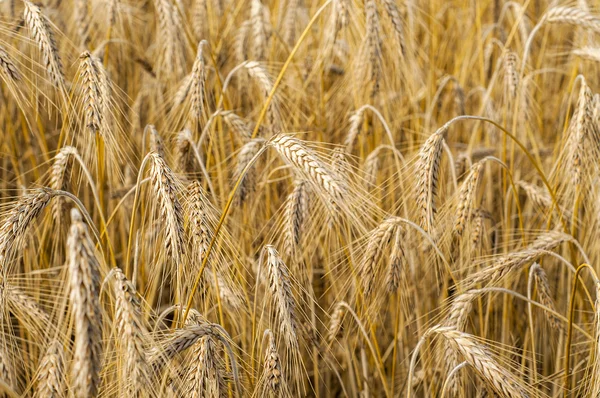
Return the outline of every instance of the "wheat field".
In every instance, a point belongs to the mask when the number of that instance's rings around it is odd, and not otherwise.
[[[600,397],[600,96],[600,15],[600,2],[587,0],[37,0],[0,1],[0,397],[408,397],[563,397]]]

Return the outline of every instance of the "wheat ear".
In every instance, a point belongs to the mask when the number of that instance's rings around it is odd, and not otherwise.
[[[420,226],[427,232],[433,232],[434,218],[436,211],[436,206],[435,201],[437,194],[439,178],[439,171],[446,127],[442,127],[428,138],[419,152],[419,157],[416,165],[417,181],[417,186],[416,188],[417,196],[416,200],[419,213]]]
[[[185,378],[184,392],[186,397],[196,398],[205,397],[227,397],[227,389],[221,365],[218,360],[216,343],[213,337],[206,335],[199,340],[195,345],[187,371]]]
[[[77,149],[71,146],[67,146],[62,148],[55,156],[51,169],[50,182],[50,188],[57,190],[66,190],[69,177],[75,158],[78,154]],[[57,197],[53,204],[52,209],[55,222],[59,225],[65,210],[66,200],[62,197]]]
[[[264,249],[267,254],[267,266],[269,278],[269,290],[275,301],[276,311],[280,324],[280,329],[290,349],[298,349],[298,338],[297,334],[298,322],[296,312],[296,305],[291,288],[289,272],[276,249],[272,245],[267,245]]]
[[[471,287],[477,284],[493,284],[499,281],[507,275],[520,268],[526,264],[535,260],[546,251],[551,250],[563,242],[569,242],[574,241],[572,237],[557,231],[550,231],[539,236],[528,247],[521,251],[513,252],[502,256],[494,261],[492,265],[468,277],[466,281],[466,285]]]
[[[479,375],[497,393],[506,398],[525,398],[529,396],[525,388],[517,378],[504,368],[500,366],[486,347],[476,341],[472,335],[462,332],[450,327],[438,327],[436,332],[445,338],[451,347],[464,358]]]
[[[0,48],[0,74],[11,81],[16,82],[21,81],[21,75],[12,59],[6,51],[1,45]]]
[[[551,291],[547,275],[543,268],[538,263],[534,263],[530,268],[530,272],[535,280],[538,292],[538,296],[541,304],[553,311],[556,312],[556,307],[552,298]],[[559,331],[563,330],[563,323],[554,315],[547,311],[543,311],[549,323],[554,329]]]
[[[49,344],[43,357],[40,362],[37,377],[37,387],[34,394],[34,398],[62,398],[66,396],[65,379],[65,365],[64,350],[62,344],[57,340],[53,340]]]
[[[237,180],[242,174],[246,167],[249,163],[259,151],[265,142],[263,138],[256,138],[247,142],[239,151],[236,167],[234,171],[234,179]],[[237,196],[239,203],[244,203],[253,191],[255,187],[255,173],[254,169],[249,169],[244,176],[238,187]]]
[[[366,297],[371,295],[378,271],[377,266],[383,256],[384,250],[389,243],[395,232],[399,227],[396,220],[391,218],[385,220],[370,233],[369,235],[366,249],[362,258],[362,273],[363,293]]]
[[[281,134],[272,138],[269,143],[287,163],[291,164],[297,172],[304,176],[315,185],[318,189],[327,193],[330,198],[335,201],[341,201],[345,194],[344,184],[337,175],[333,173],[326,164],[319,159],[317,155],[300,140],[289,135]]]
[[[286,200],[284,215],[284,250],[285,254],[288,258],[292,258],[293,254],[301,241],[304,228],[309,216],[308,212],[309,200],[308,183],[304,181],[297,181],[293,191]]]
[[[64,80],[64,75],[62,65],[54,35],[46,18],[39,7],[27,0],[24,0],[24,21],[28,28],[33,39],[37,44],[42,55],[43,61],[51,81],[57,86],[61,86]]]
[[[16,249],[15,243],[22,239],[35,219],[39,216],[55,195],[54,190],[43,188],[30,193],[23,195],[10,210],[0,227],[0,272],[5,273],[6,271],[7,261],[11,260],[12,255],[12,251]]]
[[[75,396],[95,396],[98,390],[100,381],[100,372],[102,365],[102,314],[99,300],[100,266],[95,251],[95,246],[90,238],[87,227],[77,209],[71,209],[72,223],[67,241],[69,285],[71,308],[74,326],[74,356],[71,368],[71,387]]]
[[[137,397],[144,396],[151,380],[150,368],[146,359],[145,344],[145,329],[140,307],[140,303],[133,285],[119,268],[114,268],[111,272],[115,297],[115,319],[116,329],[125,354],[125,365],[123,369],[123,380],[126,380],[126,393],[127,397]]]
[[[161,215],[165,222],[165,230],[166,238],[165,242],[166,254],[173,259],[175,264],[180,264],[185,254],[183,219],[184,220],[182,207],[177,196],[177,181],[173,172],[167,165],[163,158],[157,153],[154,152],[150,154],[151,166],[151,177],[154,193],[158,201]]]

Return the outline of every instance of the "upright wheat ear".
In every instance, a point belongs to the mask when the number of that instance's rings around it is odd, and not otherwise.
[[[436,207],[435,200],[437,195],[439,176],[439,171],[446,127],[444,126],[429,137],[419,152],[419,158],[416,164],[417,182],[417,196],[416,200],[419,213],[419,224],[427,232],[433,232],[434,218],[436,211]]]
[[[341,337],[343,333],[343,323],[344,317],[346,313],[346,302],[337,302],[332,311],[332,314],[330,318],[330,323],[327,331],[326,340],[330,344],[335,340]]]
[[[111,271],[113,278],[113,288],[115,296],[115,319],[116,329],[120,339],[123,348],[125,359],[125,364],[122,377],[125,380],[127,397],[137,397],[144,396],[151,382],[150,373],[150,369],[146,359],[145,344],[145,330],[141,313],[139,300],[136,293],[135,288],[131,282],[129,282],[123,273],[119,268],[115,268]]]
[[[517,70],[517,55],[513,52],[508,52],[504,58],[504,71],[505,93],[508,105],[510,107],[515,99],[517,95],[518,90],[519,78]]]
[[[155,152],[163,159],[165,158],[165,148],[163,140],[161,136],[158,131],[154,125],[147,125],[144,131],[149,133],[149,139],[150,151]]]
[[[267,50],[267,27],[265,23],[264,12],[264,7],[260,0],[250,0],[250,14],[254,45],[252,54],[255,60],[264,60]]]
[[[74,160],[78,153],[75,147],[67,146],[61,149],[56,155],[51,169],[50,182],[51,189],[59,190],[67,190],[68,181]],[[63,197],[57,197],[54,202],[52,207],[53,215],[57,225],[61,225],[61,221],[64,211],[65,213],[66,199]]]
[[[204,109],[205,97],[206,72],[203,51],[207,41],[203,41],[199,43],[198,48],[197,55],[193,65],[191,76],[191,86],[190,84],[191,99],[190,118],[193,120],[199,120],[202,118]]]
[[[369,59],[371,70],[371,80],[373,83],[371,94],[372,98],[378,93],[382,73],[381,68],[380,60],[381,52],[381,42],[380,33],[381,29],[379,17],[375,0],[365,0],[365,9],[367,30],[365,39],[369,55]]]
[[[265,350],[264,367],[264,372],[261,379],[264,386],[263,396],[282,397],[284,398],[289,396],[289,392],[286,384],[284,375],[282,374],[281,361],[275,342],[274,336],[271,330],[267,329],[263,335],[268,336],[267,350]]]
[[[99,300],[100,270],[100,265],[96,256],[94,244],[90,238],[86,224],[82,221],[82,217],[77,209],[71,209],[72,223],[67,241],[69,285],[71,308],[74,327],[74,345],[73,350],[74,356],[71,368],[71,379],[70,383],[74,396],[81,397],[95,396],[98,390],[100,382],[100,372],[102,365],[102,314]]]
[[[307,181],[297,181],[293,191],[288,197],[286,201],[284,217],[284,246],[285,254],[290,259],[301,241],[304,228],[304,224],[308,219],[309,194]]]
[[[166,254],[175,261],[173,262],[180,265],[185,253],[183,220],[184,220],[182,207],[177,196],[177,185],[175,176],[162,157],[156,153],[150,153],[151,165],[151,177],[155,195],[159,204],[159,209],[162,217],[165,223],[165,233],[166,237],[165,242]]]
[[[349,119],[350,123],[349,129],[344,141],[347,153],[351,153],[355,140],[359,133],[364,120],[364,115],[367,108],[365,105],[356,111],[352,113]]]
[[[34,395],[35,398],[62,398],[66,396],[64,366],[65,368],[65,362],[63,346],[57,339],[50,342],[46,351],[40,362],[37,378],[37,388]]]
[[[400,16],[400,12],[396,3],[395,0],[383,0],[384,5],[389,18],[394,28],[394,32],[400,49],[400,52],[403,56],[405,53],[405,46],[402,20]]]
[[[234,179],[236,180],[241,176],[243,171],[264,144],[265,140],[261,138],[256,138],[247,142],[240,150],[238,154],[238,159],[234,173]],[[255,188],[254,180],[256,175],[254,169],[252,168],[245,173],[237,191],[237,198],[240,203],[244,203]]]
[[[477,187],[483,167],[484,159],[474,164],[471,168],[469,174],[464,181],[460,189],[453,230],[453,234],[460,236],[462,236],[467,222],[470,218],[473,209],[476,196],[476,191]]]
[[[108,109],[110,101],[110,90],[108,80],[102,65],[99,60],[95,59],[89,51],[86,51],[80,55],[80,76],[83,93],[83,103],[85,114],[85,123],[92,133],[99,132],[104,135],[108,132],[107,119],[109,110]]]
[[[398,227],[396,220],[392,218],[385,220],[369,234],[367,245],[362,261],[362,272],[363,294],[367,297],[371,295],[376,277],[379,273],[377,267],[383,255],[384,249],[386,248]]]
[[[198,181],[194,181],[187,187],[188,199],[188,212],[192,234],[193,245],[192,248],[194,257],[198,264],[201,264],[207,252],[212,236],[212,230],[209,223],[208,206],[208,201],[206,193]]]
[[[569,144],[569,148],[572,158],[572,171],[575,185],[581,185],[585,171],[586,164],[591,161],[589,153],[589,145],[587,141],[590,137],[594,128],[593,113],[592,105],[593,97],[591,90],[583,78],[581,84],[580,92],[578,97],[577,106],[570,129]]]
[[[547,275],[543,268],[537,263],[535,263],[531,266],[530,271],[533,275],[537,286],[539,301],[548,308],[556,312],[556,308],[552,297]],[[547,311],[543,311],[550,325],[555,329],[560,331],[563,330],[563,325],[560,320],[553,314]]]
[[[290,349],[298,349],[298,341],[297,330],[298,324],[296,312],[296,304],[291,290],[290,279],[287,267],[281,259],[276,249],[272,245],[268,245],[264,247],[268,256],[267,261],[267,266],[269,278],[269,286],[271,294],[275,300],[276,311],[280,324],[280,329]]]
[[[444,321],[446,326],[454,328],[458,331],[465,331],[469,314],[472,308],[472,303],[476,296],[473,292],[467,292],[462,294],[461,294],[454,299],[450,308],[448,318]],[[446,343],[444,357],[447,363],[446,365],[446,369],[451,370],[459,365],[460,355],[450,344]],[[450,380],[448,388],[456,396],[458,395],[463,381],[458,377],[454,377]]]
[[[401,227],[398,227],[395,233],[392,249],[389,259],[389,268],[386,281],[386,285],[388,293],[393,293],[397,291],[400,283],[401,275],[406,265],[407,261],[404,249],[403,241],[405,238],[405,234]]]
[[[63,85],[64,77],[61,61],[53,33],[46,18],[43,14],[40,8],[29,1],[24,0],[24,20],[34,41],[37,43],[43,58],[43,61],[51,81],[57,86]]]
[[[226,381],[223,374],[224,372],[218,359],[216,342],[212,336],[208,335],[201,338],[199,342],[195,345],[185,379],[185,396],[193,398],[210,397],[227,397],[227,392]]]

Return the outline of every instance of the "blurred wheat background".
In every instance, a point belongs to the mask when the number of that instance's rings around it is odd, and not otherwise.
[[[525,0],[77,0],[0,1],[0,397],[28,397],[600,397],[600,161],[600,2]]]

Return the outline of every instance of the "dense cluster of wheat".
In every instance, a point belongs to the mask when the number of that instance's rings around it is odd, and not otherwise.
[[[600,233],[600,36],[600,18],[588,1],[406,0],[72,0],[4,0],[0,6],[0,397],[296,397],[600,397]]]

